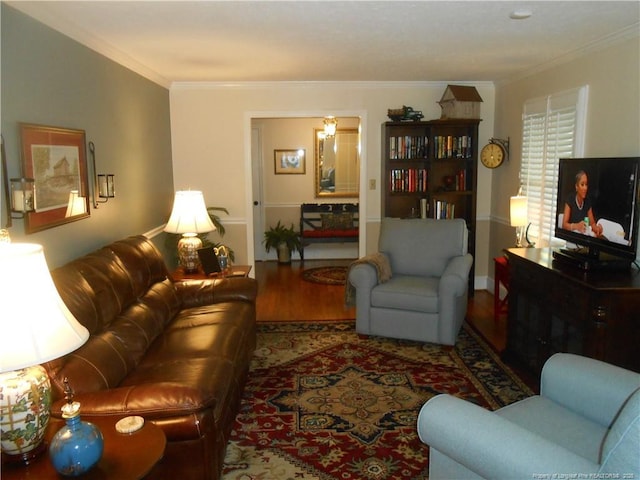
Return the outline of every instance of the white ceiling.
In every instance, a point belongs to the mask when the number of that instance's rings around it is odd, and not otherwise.
[[[166,87],[174,82],[327,81],[498,81],[520,76],[595,48],[638,35],[640,30],[640,1],[348,1],[203,1],[14,1],[6,3]],[[530,9],[532,16],[525,20],[509,19],[511,11]]]

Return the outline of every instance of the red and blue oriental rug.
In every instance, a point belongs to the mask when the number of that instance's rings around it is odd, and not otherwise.
[[[355,332],[353,321],[341,322],[299,323],[274,322],[258,324],[258,346],[252,365],[240,412],[235,423],[224,466],[224,480],[277,480],[300,479],[337,480],[426,479],[428,472],[428,447],[419,441],[416,430],[416,419],[420,408],[429,398],[440,393],[452,394],[492,410],[529,396],[533,393],[466,324],[462,330],[456,347],[451,347],[375,337],[359,337]]]

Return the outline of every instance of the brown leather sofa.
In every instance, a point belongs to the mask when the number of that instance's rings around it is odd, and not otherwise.
[[[151,478],[216,479],[220,477],[227,443],[240,402],[256,340],[256,304],[257,284],[253,278],[240,278],[173,281],[161,255],[152,242],[140,235],[115,242],[52,271],[52,277],[63,299],[73,314],[90,332],[90,338],[80,349],[45,365],[51,377],[53,392],[52,416],[59,416],[63,398],[63,380],[67,376],[81,406],[82,416],[116,416],[139,415],[161,427],[168,438],[164,457],[151,474]]]

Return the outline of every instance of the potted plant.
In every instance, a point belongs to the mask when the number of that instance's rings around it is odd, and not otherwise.
[[[216,251],[216,255],[218,255],[218,251],[225,256],[231,261],[235,261],[235,252],[225,244],[218,242],[212,242],[204,235],[202,239],[204,246],[212,246]],[[221,238],[225,235],[226,231],[219,216],[212,212],[219,211],[223,212],[228,215],[229,213],[227,209],[223,207],[206,207],[212,222]]]
[[[300,251],[302,246],[300,236],[294,229],[293,222],[290,227],[285,227],[279,220],[275,227],[270,227],[264,234],[264,243],[267,253],[272,248],[276,249],[279,263],[291,263],[291,252]]]

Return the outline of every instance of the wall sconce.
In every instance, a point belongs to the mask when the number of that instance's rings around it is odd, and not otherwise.
[[[21,177],[10,179],[11,201],[12,218],[23,218],[26,213],[35,211],[35,180],[32,178]],[[18,216],[14,216],[14,214],[18,214]]]
[[[35,211],[35,179],[24,177],[21,171],[21,178],[13,178],[9,180],[8,179],[5,146],[3,137],[0,133],[0,142],[2,173],[4,192],[4,199],[6,207],[7,220],[6,227],[8,228],[12,226],[12,219],[17,219],[24,218],[27,213]]]
[[[337,125],[338,123],[336,118],[332,116],[329,116],[324,118],[324,130],[325,138],[327,137],[331,137],[335,136],[337,129]]]
[[[115,198],[114,178],[114,174],[97,174],[95,154],[95,145],[91,140],[88,145],[92,159],[94,179],[93,200],[93,206],[97,209],[99,203],[107,203],[110,198]]]

